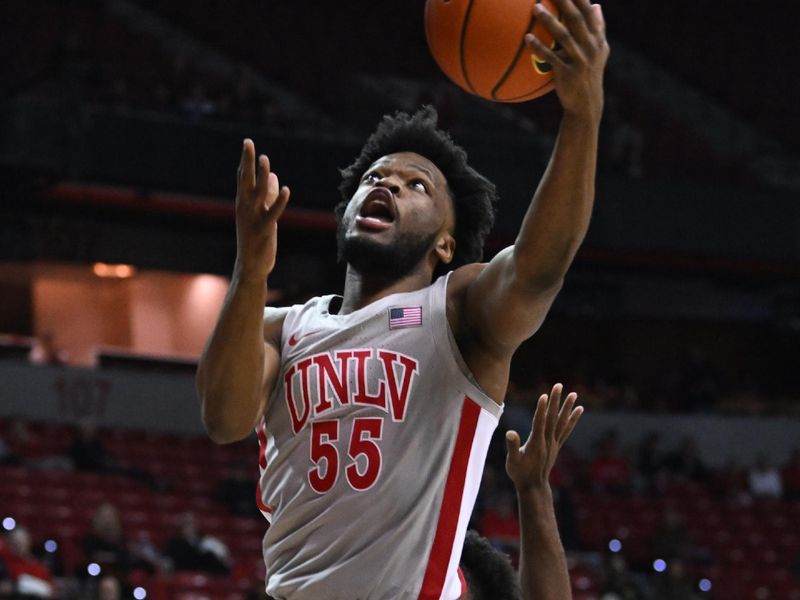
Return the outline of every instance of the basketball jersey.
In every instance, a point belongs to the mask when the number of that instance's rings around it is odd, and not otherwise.
[[[480,389],[461,358],[446,317],[447,275],[422,290],[390,295],[344,316],[330,313],[331,294],[291,307],[283,321],[280,375],[257,433],[260,442],[258,504],[270,524],[262,543],[267,570],[267,593],[279,600],[456,600],[466,589],[458,568],[465,533],[477,494],[491,435],[503,410]]]

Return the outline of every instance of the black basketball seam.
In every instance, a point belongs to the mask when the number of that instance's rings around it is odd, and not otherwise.
[[[499,101],[504,102],[513,102],[522,101],[531,97],[535,96],[536,93],[543,88],[553,83],[551,79],[532,91],[522,95],[510,98],[498,99]]]
[[[521,55],[525,48],[524,36],[523,39],[511,63],[503,75],[490,92],[492,99],[497,100],[497,92],[510,76],[517,64]],[[531,31],[535,25],[537,20],[535,13],[532,16],[528,26],[525,31],[526,33]]]
[[[462,25],[462,31],[459,46],[460,64],[463,78],[466,85],[473,94],[478,95],[478,93],[475,89],[470,80],[467,72],[464,48],[464,44],[472,7],[474,3],[474,0],[469,0],[467,8]]]

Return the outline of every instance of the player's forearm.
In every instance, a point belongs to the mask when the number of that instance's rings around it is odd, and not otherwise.
[[[599,125],[599,117],[588,114],[566,114],[562,119],[559,134],[549,163],[524,219],[514,247],[515,274],[533,287],[548,288],[560,284],[586,234],[590,220],[594,198]]]
[[[520,580],[523,600],[571,600],[570,584],[565,555],[557,527],[551,489],[548,485],[517,495],[521,529],[521,544],[519,564]]]
[[[196,382],[201,405],[201,416],[209,436],[218,443],[228,443],[246,437],[252,429],[262,402],[265,352],[263,332],[263,316],[266,293],[266,286],[263,279],[245,277],[236,269],[215,327],[205,347],[199,363]]]

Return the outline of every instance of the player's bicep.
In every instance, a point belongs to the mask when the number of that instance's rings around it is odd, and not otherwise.
[[[531,286],[525,279],[517,277],[512,246],[508,247],[496,255],[474,278],[466,288],[463,308],[465,324],[478,340],[501,353],[512,352],[524,341],[533,335],[541,325],[560,288],[560,284],[544,289]]]

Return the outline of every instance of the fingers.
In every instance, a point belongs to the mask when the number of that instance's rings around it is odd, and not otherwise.
[[[594,7],[599,7],[599,5],[592,5],[590,0],[575,0],[575,4],[582,16],[587,30],[594,35],[601,31],[600,21],[597,20],[597,16],[595,13]]]
[[[265,210],[269,210],[276,200],[279,194],[280,186],[277,175],[270,172],[265,179],[264,188],[265,186],[264,205]]]
[[[573,392],[568,395],[560,409],[558,416],[558,421],[556,427],[555,440],[560,443],[563,438],[564,431],[566,427],[569,418],[573,411],[574,406],[577,399],[577,394]]]
[[[285,186],[281,187],[277,175],[271,171],[270,159],[263,154],[255,158],[255,149],[253,141],[249,138],[244,140],[238,173],[239,198],[248,201],[248,204],[254,203],[254,208],[268,214],[270,218],[277,220],[283,212],[288,202],[290,195],[290,189]]]
[[[592,10],[586,5],[589,5],[589,0],[552,0],[557,10],[557,14],[552,16],[554,21],[559,22],[563,25],[565,30],[582,45],[590,40],[591,34],[586,19],[586,15]]]
[[[605,39],[605,24],[600,6],[591,4],[589,0],[552,0],[558,11],[558,17],[549,11],[543,3],[537,2],[533,10],[563,51],[553,50],[531,34],[526,34],[525,41],[538,57],[552,64],[557,64],[584,60],[603,44]]]
[[[268,208],[269,214],[272,219],[277,221],[281,216],[288,203],[290,196],[290,190],[287,186],[283,186],[280,190],[274,203]]]
[[[605,38],[606,30],[606,23],[604,19],[602,8],[601,4],[593,4],[591,5],[593,16],[593,20],[596,24],[598,28],[598,33],[601,33]]]
[[[575,427],[584,411],[584,409],[581,405],[572,410],[567,421],[566,425],[559,442],[559,448],[567,440],[572,431]]]
[[[514,462],[518,461],[520,457],[520,439],[519,434],[515,431],[507,431],[505,436],[507,455],[507,460]]]
[[[539,439],[544,440],[543,432],[545,432],[546,406],[548,399],[548,394],[542,394],[538,399],[533,418],[531,432],[529,440],[535,436]]]
[[[252,188],[255,184],[255,167],[254,163],[255,157],[255,148],[252,140],[248,138],[243,141],[242,153],[237,173],[237,181],[239,189],[245,189]]]
[[[263,196],[265,192],[268,192],[269,181],[270,177],[270,162],[268,157],[262,154],[258,157],[257,172],[257,177],[255,183],[255,188],[256,192],[259,197]]]
[[[534,8],[536,15],[553,38],[562,48],[563,52],[570,61],[579,61],[585,58],[579,42],[586,44],[589,34],[581,14],[570,0],[554,0],[557,4],[564,22],[559,21],[557,17],[547,10],[543,4],[537,3]],[[539,56],[546,60],[545,56]],[[559,62],[565,62],[562,58]],[[557,56],[559,54],[552,52]]]
[[[555,438],[558,415],[561,399],[561,394],[563,389],[563,385],[559,383],[554,385],[547,401],[547,414],[545,428],[545,439],[549,441]]]
[[[525,41],[529,48],[533,51],[537,58],[552,65],[561,65],[565,63],[556,53],[553,49],[541,42],[537,37],[530,33],[525,35]]]
[[[552,0],[558,9],[558,13],[570,33],[582,43],[593,43],[593,39],[597,34],[602,33],[603,29],[602,11],[596,12],[600,5],[592,5],[590,0]]]

